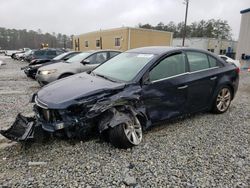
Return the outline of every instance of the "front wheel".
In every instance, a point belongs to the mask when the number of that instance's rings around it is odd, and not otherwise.
[[[110,143],[116,147],[120,148],[124,148],[124,149],[132,147],[140,144],[142,140],[142,128],[140,122],[137,117],[131,117],[131,120],[118,125],[112,128],[110,128],[109,133],[109,139]]]
[[[227,111],[231,103],[232,97],[231,89],[229,87],[225,86],[221,88],[218,92],[213,105],[213,112],[218,114],[223,113]]]

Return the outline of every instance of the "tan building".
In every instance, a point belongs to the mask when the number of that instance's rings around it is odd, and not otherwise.
[[[76,51],[81,51],[101,49],[114,49],[124,51],[135,48],[147,46],[171,46],[172,44],[173,33],[171,32],[162,31],[138,28],[122,27],[122,28],[103,30],[92,32],[74,36],[73,41],[73,49]]]

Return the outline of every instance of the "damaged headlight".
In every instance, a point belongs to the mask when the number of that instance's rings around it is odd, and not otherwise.
[[[46,75],[54,73],[58,70],[54,69],[51,69],[53,70],[44,70],[40,71],[41,76],[42,75]]]

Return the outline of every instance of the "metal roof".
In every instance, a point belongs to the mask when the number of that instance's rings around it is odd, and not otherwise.
[[[249,12],[250,12],[250,8],[240,11],[241,15],[242,14]]]

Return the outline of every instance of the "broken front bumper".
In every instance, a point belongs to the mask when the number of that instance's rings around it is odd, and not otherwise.
[[[34,137],[34,132],[36,125],[37,127],[36,123],[35,118],[29,117],[25,117],[20,114],[18,114],[15,121],[12,126],[8,129],[6,130],[0,130],[0,133],[5,137],[11,140],[16,141],[26,141],[29,139],[33,139]]]

